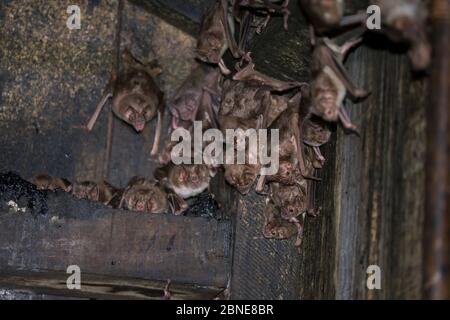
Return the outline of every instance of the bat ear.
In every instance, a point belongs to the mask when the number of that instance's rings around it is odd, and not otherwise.
[[[99,188],[97,185],[93,187],[90,191],[90,198],[94,200],[97,200],[99,197]]]

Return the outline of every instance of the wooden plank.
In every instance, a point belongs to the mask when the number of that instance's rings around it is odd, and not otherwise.
[[[65,194],[49,194],[47,203],[49,208],[46,215],[33,216],[28,213],[8,212],[0,212],[0,269],[9,268],[24,270],[42,270],[65,271],[69,265],[78,265],[82,272],[121,277],[131,277],[166,281],[168,279],[178,282],[210,286],[225,287],[229,278],[231,256],[230,249],[230,222],[212,219],[163,215],[142,214],[126,211],[108,209],[88,201],[78,201]]]
[[[428,147],[427,158],[426,187],[426,203],[424,251],[425,268],[424,273],[424,296],[430,299],[450,299],[450,260],[449,256],[450,246],[450,156],[450,100],[449,96],[450,86],[450,66],[449,62],[450,56],[450,1],[440,0],[432,1],[433,37],[434,50],[431,83],[431,100],[427,110],[427,119],[428,123],[427,138]]]
[[[167,282],[150,280],[138,279],[127,277],[109,277],[102,275],[88,274],[82,273],[81,278],[81,287],[79,290],[75,289],[68,289],[66,284],[69,273],[51,271],[39,272],[7,271],[3,270],[0,273],[0,288],[9,288],[2,294],[2,289],[0,289],[0,300],[2,300],[2,295],[6,298],[12,296],[18,299],[36,299],[43,300],[59,298],[60,299],[74,298],[81,299],[164,299],[164,292]],[[172,300],[184,300],[213,299],[220,293],[221,289],[212,287],[204,287],[195,285],[183,284],[172,282],[169,287]]]

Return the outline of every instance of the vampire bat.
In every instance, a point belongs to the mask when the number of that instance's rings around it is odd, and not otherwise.
[[[295,81],[288,82],[276,79],[266,75],[256,70],[255,69],[255,65],[252,60],[250,53],[246,53],[243,58],[243,60],[247,61],[247,65],[241,69],[233,76],[233,80],[238,81],[244,81],[252,83],[258,86],[263,87],[272,92],[284,92],[289,90],[307,85],[308,84]]]
[[[288,220],[281,218],[279,210],[275,206],[272,201],[268,200],[269,201],[266,207],[264,212],[265,218],[263,229],[263,234],[265,238],[281,240],[290,238],[297,234],[296,246],[300,246],[302,241],[303,231],[303,227],[300,221],[296,218],[292,218]]]
[[[85,181],[81,182],[74,182],[72,189],[72,194],[76,197],[80,199],[87,199],[93,201],[100,202],[106,205],[110,205],[110,203],[117,195],[121,193],[121,190],[118,188],[105,181],[99,182],[99,183],[91,181]]]
[[[77,182],[73,183],[72,190],[72,195],[79,199],[86,199],[94,201],[98,201],[97,200],[99,196],[99,191],[96,183],[92,181],[84,181],[80,182]]]
[[[172,129],[175,129],[181,126],[188,130],[193,121],[197,119],[197,114],[200,107],[204,108],[204,113],[205,111],[214,123],[216,110],[218,109],[219,83],[220,74],[217,69],[204,64],[201,64],[195,67],[183,83],[173,98],[168,103],[168,107],[172,115]]]
[[[345,4],[345,0],[300,0],[300,5],[307,16],[309,21],[314,28],[315,32],[319,33],[319,34],[339,28],[355,25],[361,25],[366,21],[367,17],[366,13],[359,13],[349,16],[344,16]],[[314,45],[314,32],[312,32],[312,41]]]
[[[156,73],[156,69],[151,69],[133,57],[128,50],[124,50],[122,54],[123,68],[118,74],[113,74],[93,115],[87,125],[87,129],[91,131],[100,113],[108,99],[112,98],[112,112],[120,119],[132,126],[138,132],[142,132],[147,122],[157,116],[157,122],[151,155],[154,156],[158,153],[158,147],[161,133],[164,108],[163,94],[151,76]],[[108,130],[108,145],[110,149],[111,142],[110,127]]]
[[[311,216],[316,217],[319,213],[321,209],[316,209],[312,207],[313,201],[313,195],[309,193],[313,190],[307,185],[313,182],[305,180],[298,184],[290,186],[277,183],[270,183],[270,197],[276,207],[280,209],[281,217],[286,220],[294,222],[301,214],[305,213]]]
[[[120,208],[124,208],[131,211],[153,213],[165,213],[168,209],[168,196],[161,186],[157,182],[149,180],[145,178],[136,176],[131,179],[130,180],[122,196],[120,204]]]
[[[209,187],[210,180],[215,174],[215,170],[210,168],[206,165],[202,164],[184,164],[176,165],[170,162],[167,165],[157,168],[154,173],[154,177],[166,188],[169,193],[169,204],[172,208],[173,213],[177,215],[182,214],[188,207],[184,199],[186,199],[198,195],[204,191]]]
[[[406,43],[410,46],[408,54],[412,64],[414,71],[421,71],[427,69],[431,61],[431,45],[428,38],[427,31],[427,25],[428,14],[427,1],[419,0],[373,0],[372,3],[379,6],[381,10],[382,21],[383,25],[381,31],[385,33],[393,41],[402,43]]]
[[[243,195],[245,195],[249,193],[260,172],[261,165],[257,164],[248,164],[250,163],[242,164],[224,164],[224,175],[225,179],[229,184],[235,188]]]
[[[44,174],[40,174],[33,177],[31,182],[36,186],[38,190],[49,190],[53,191],[57,189],[60,189],[66,192],[71,192],[72,188],[72,184],[66,179],[52,176]]]
[[[288,20],[290,13],[289,9],[288,11],[289,0],[235,0],[233,4],[233,10],[235,13],[244,10],[249,11],[249,14],[256,16],[262,15],[266,17],[263,22],[257,26],[257,30],[256,31],[258,34],[262,32],[262,30],[266,28],[273,14],[279,14],[283,15],[283,26],[286,31],[288,28]],[[244,18],[251,20],[248,22],[243,19],[243,14],[240,14],[241,19],[240,23],[245,26],[246,23],[250,23],[253,21],[252,17],[245,15]],[[240,32],[241,35],[244,32]]]
[[[229,74],[230,70],[225,65],[222,58],[227,49],[229,49],[234,57],[238,59],[241,55],[234,38],[234,22],[233,18],[229,16],[228,0],[216,0],[211,8],[206,13],[203,18],[200,29],[197,46],[197,56],[201,61],[218,65],[224,74]]]
[[[303,122],[302,137],[304,143],[312,148],[316,156],[317,160],[314,165],[315,168],[322,168],[324,164],[325,159],[321,153],[320,147],[328,142],[331,136],[331,132],[329,128],[327,123],[321,119],[317,117],[312,117],[307,119]]]
[[[343,60],[351,48],[357,45],[363,40],[360,36],[349,40],[341,46],[336,45],[333,41],[327,38],[321,38],[318,42],[313,52],[311,93],[312,99],[312,113],[320,117],[326,121],[333,122],[340,120],[343,125],[346,129],[358,132],[356,126],[352,123],[343,106],[343,102],[348,93],[354,99],[367,97],[369,92],[357,87],[351,80],[343,64]]]

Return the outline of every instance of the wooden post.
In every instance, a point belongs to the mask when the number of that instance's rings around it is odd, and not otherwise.
[[[425,263],[424,274],[424,297],[432,299],[450,299],[450,248],[449,243],[450,237],[450,110],[449,92],[450,88],[450,43],[450,1],[434,0],[432,4],[433,34],[433,47],[434,51],[431,84],[431,102],[428,107],[427,118],[428,127],[427,132],[427,162],[425,220],[424,231],[424,259]]]

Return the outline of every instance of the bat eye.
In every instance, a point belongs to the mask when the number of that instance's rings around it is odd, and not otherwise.
[[[133,109],[130,107],[129,107],[126,112],[125,115],[126,119],[130,121],[134,121],[135,117],[135,113]]]

